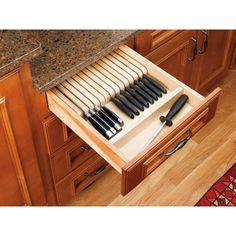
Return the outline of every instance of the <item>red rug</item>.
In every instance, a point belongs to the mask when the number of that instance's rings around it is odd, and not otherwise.
[[[206,193],[199,201],[195,206],[236,206],[236,164],[234,164]]]

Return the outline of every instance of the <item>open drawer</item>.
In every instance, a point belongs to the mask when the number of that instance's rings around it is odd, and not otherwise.
[[[213,117],[215,113],[220,92],[219,87],[205,98],[152,63],[125,45],[121,47],[68,79],[73,79],[70,93],[75,93],[76,89],[80,91],[87,97],[91,96],[87,92],[92,93],[94,92],[101,104],[108,107],[124,120],[124,125],[122,131],[109,140],[104,137],[87,121],[83,117],[83,112],[62,93],[58,92],[59,91],[56,87],[47,92],[49,109],[79,136],[102,157],[121,174],[121,191],[122,195],[126,194],[136,186],[149,174],[163,162],[169,158],[173,152],[172,150],[180,140],[187,139],[186,141],[206,124]],[[167,93],[133,119],[131,119],[118,109],[110,100],[111,96],[120,91],[115,89],[99,95],[94,87],[95,82],[101,87],[105,89],[112,79],[124,80],[125,83],[136,79],[143,74],[147,74],[161,83],[167,88]],[[143,150],[140,149],[149,137],[153,135],[155,131],[161,124],[159,117],[162,115],[166,115],[171,106],[181,94],[186,94],[189,98],[187,103],[179,113],[173,118],[173,126],[164,128],[158,137],[147,147]],[[87,80],[86,86],[76,88],[76,83],[81,80]],[[91,90],[87,87],[91,80]]]

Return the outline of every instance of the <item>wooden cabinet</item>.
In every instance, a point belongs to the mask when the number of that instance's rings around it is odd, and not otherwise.
[[[203,30],[198,32],[198,37],[197,35],[198,45],[198,56],[194,62],[193,70],[191,80],[192,78],[192,83],[194,88],[199,91],[203,91],[207,89],[213,83],[228,69],[232,53],[232,41],[233,31],[227,30]]]
[[[25,101],[21,85],[20,76],[18,72],[15,72],[0,79],[0,194],[0,205],[8,206],[11,205],[44,205],[46,202],[37,160],[31,133]]]
[[[191,31],[183,31],[176,35],[176,31],[172,32],[175,33],[175,37],[165,39],[165,42],[159,41],[158,44],[156,42],[156,47],[154,51],[146,55],[147,60],[148,59],[181,81],[190,86],[191,86],[191,80],[190,80],[192,72],[194,58],[195,56],[196,45],[196,41],[197,31]]]
[[[174,31],[165,31],[161,34],[160,29],[155,31],[148,31],[135,39],[135,50],[175,77],[196,90],[202,92],[210,87],[210,85],[216,81],[228,69],[232,53],[233,35],[233,30],[196,30]],[[159,34],[159,40],[154,38],[155,32],[158,37]]]

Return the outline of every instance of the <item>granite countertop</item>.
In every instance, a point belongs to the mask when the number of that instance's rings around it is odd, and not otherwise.
[[[56,30],[28,30],[26,31],[1,31],[1,42],[0,49],[3,50],[3,54],[1,51],[0,68],[0,76],[13,68],[26,61],[30,62],[31,73],[34,86],[41,91],[46,91],[64,80],[71,75],[104,56],[141,32],[137,30]]]

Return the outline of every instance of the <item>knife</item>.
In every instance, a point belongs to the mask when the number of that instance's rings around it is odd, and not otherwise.
[[[120,93],[122,95],[134,105],[139,109],[139,110],[144,111],[144,106],[137,100],[126,91],[121,90]]]
[[[140,81],[136,81],[133,83],[139,87],[149,95],[155,100],[157,101],[158,100],[158,96],[152,91],[147,87]]]
[[[162,85],[156,81],[156,80],[145,74],[142,76],[149,81],[151,83],[157,88],[161,90],[162,93],[166,94],[167,92],[166,88]]]
[[[154,103],[154,99],[141,89],[136,85],[131,85],[130,87],[132,88],[138,93],[145,99],[147,99],[145,100],[152,104]]]
[[[143,98],[143,97],[138,94],[134,89],[130,88],[126,88],[126,91],[130,94],[142,104],[147,108],[149,107],[149,103],[144,99]]]
[[[160,120],[162,123],[162,125],[157,129],[152,137],[142,146],[141,150],[145,149],[160,133],[164,127],[165,125],[169,126],[169,127],[173,125],[173,124],[172,120],[175,115],[181,110],[186,103],[188,99],[188,96],[184,94],[179,97],[171,107],[167,115],[165,116],[160,116]]]
[[[111,97],[111,101],[121,110],[132,119],[136,118],[135,117],[135,116],[132,111],[125,106],[120,101],[113,97]]]
[[[147,87],[152,91],[159,97],[162,97],[162,93],[160,89],[157,88],[153,85],[147,80],[143,78],[140,79],[140,80],[144,85],[145,83],[146,88]]]

